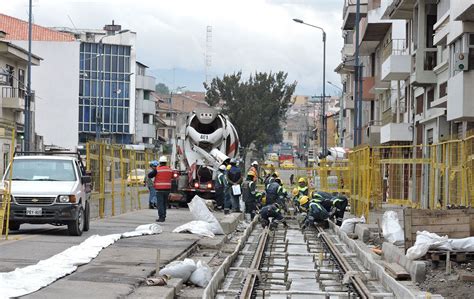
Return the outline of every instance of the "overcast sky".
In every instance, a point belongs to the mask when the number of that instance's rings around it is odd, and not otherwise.
[[[299,18],[305,21],[325,28],[328,37],[327,48],[327,79],[339,85],[339,77],[333,71],[340,61],[340,51],[343,43],[341,35],[342,13],[343,0],[131,0],[33,0],[34,8],[34,22],[39,25],[73,27],[72,21],[76,28],[102,28],[105,23],[110,23],[112,19],[124,29],[129,29],[137,33],[137,59],[150,67],[150,74],[157,77],[157,82],[163,82],[171,87],[186,85],[189,90],[204,90],[202,83],[205,78],[206,26],[212,26],[212,60],[211,75],[216,76],[241,70],[246,74],[257,71],[288,71],[290,81],[298,81],[297,94],[313,95],[322,93],[322,35],[319,30],[293,22],[292,18]],[[27,0],[0,0],[0,12],[26,20],[28,11]],[[327,85],[328,94],[337,94],[338,90]]]

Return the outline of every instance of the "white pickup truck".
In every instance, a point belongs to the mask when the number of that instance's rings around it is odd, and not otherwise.
[[[10,230],[19,230],[22,223],[38,224],[67,225],[70,235],[79,236],[85,231],[89,231],[90,213],[90,193],[91,177],[86,174],[85,169],[79,154],[75,153],[55,152],[47,152],[43,153],[17,153],[13,160],[13,172],[10,177],[10,165],[2,178],[5,187],[11,178],[11,203],[9,225]]]

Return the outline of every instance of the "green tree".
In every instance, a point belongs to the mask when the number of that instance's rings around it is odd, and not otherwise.
[[[170,93],[169,89],[167,85],[163,83],[158,83],[157,85],[156,83],[155,90],[156,92],[162,94],[168,94]]]
[[[203,83],[206,90],[206,100],[209,105],[215,106],[222,102],[222,112],[228,115],[230,119],[235,126],[239,135],[240,143],[244,150],[243,157],[245,158],[246,152],[253,143],[257,150],[261,152],[265,145],[281,142],[282,138],[282,130],[281,125],[285,120],[285,116],[290,104],[297,82],[286,83],[287,74],[281,71],[276,73],[269,73],[257,72],[249,77],[247,80],[243,80],[241,72],[235,73],[231,75],[225,75],[221,78],[215,77],[210,84]]]

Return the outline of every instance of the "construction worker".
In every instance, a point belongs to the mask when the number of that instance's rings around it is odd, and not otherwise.
[[[278,172],[274,172],[272,173],[271,174],[271,175],[266,177],[264,184],[267,185],[271,183],[277,178],[279,177],[279,176]]]
[[[342,223],[344,216],[345,211],[348,204],[348,198],[342,195],[338,195],[340,196],[336,196],[331,199],[332,205],[334,208],[330,216],[334,216],[336,221],[336,225],[340,226]]]
[[[276,228],[280,222],[286,227],[288,226],[282,214],[281,206],[279,204],[275,203],[273,204],[267,205],[260,210],[260,222],[263,228],[270,226],[270,228]],[[272,219],[270,223],[270,218],[272,218]]]
[[[283,190],[282,186],[281,185],[281,179],[277,177],[273,181],[266,185],[266,190],[265,188],[266,194],[266,204],[272,204],[278,202],[280,202],[280,197],[282,196]]]
[[[308,196],[301,196],[298,201],[295,205],[300,213],[306,213],[308,210],[309,205],[310,201]]]
[[[167,164],[167,156],[161,156],[158,161],[159,163],[158,167],[155,167],[148,175],[149,179],[154,177],[154,188],[156,189],[157,195],[158,219],[155,220],[158,222],[165,222],[166,215],[166,211],[168,204],[168,198],[171,190],[173,177],[173,172],[171,168]]]
[[[294,197],[294,201],[295,199],[296,196],[296,202],[302,196],[309,196],[309,189],[307,185],[306,180],[303,178],[299,178],[298,181],[298,186],[294,188],[292,193]]]
[[[329,218],[329,214],[327,210],[323,207],[322,203],[317,201],[318,200],[311,200],[308,206],[308,210],[306,218],[304,222],[303,229],[307,227],[309,227],[315,224],[315,223],[322,224],[325,226],[327,225],[327,219]]]
[[[227,172],[227,179],[229,188],[228,193],[231,200],[231,207],[224,207],[224,213],[227,214],[229,213],[229,209],[232,208],[233,212],[240,212],[240,203],[239,199],[241,194],[240,185],[242,181],[242,176],[241,171],[239,167],[237,167],[237,160],[233,157],[230,162],[230,168]],[[232,187],[237,186],[239,187]]]
[[[154,187],[154,177],[150,178],[147,174],[145,181],[147,187],[149,191],[149,209],[155,209],[157,206],[157,197],[156,190]],[[151,170],[149,174],[155,170],[159,165],[158,161],[154,160],[149,163],[149,166]]]
[[[252,171],[255,173],[254,180],[254,182],[257,182],[258,176],[259,178],[258,171],[258,166],[259,166],[257,161],[253,161],[255,162],[252,162],[250,169],[249,167],[249,172]]]
[[[258,202],[258,198],[261,198],[260,194],[256,191],[256,182],[254,181],[256,174],[252,171],[248,171],[246,179],[241,185],[242,191],[242,198],[245,204],[245,214],[250,216],[251,221],[255,216],[256,211]]]
[[[216,203],[218,209],[223,209],[228,186],[228,184],[226,176],[226,166],[224,165],[220,165],[218,169],[218,173],[215,185]]]

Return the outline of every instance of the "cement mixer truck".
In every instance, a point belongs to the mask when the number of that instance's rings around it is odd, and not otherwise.
[[[214,199],[214,183],[216,179],[218,167],[224,163],[228,163],[230,159],[238,156],[239,148],[239,140],[237,132],[235,128],[226,116],[211,108],[199,108],[194,111],[179,121],[181,125],[178,124],[178,132],[172,148],[171,165],[179,172],[177,191],[184,195],[185,201],[190,201],[195,194],[207,199]]]

